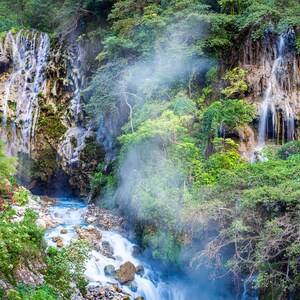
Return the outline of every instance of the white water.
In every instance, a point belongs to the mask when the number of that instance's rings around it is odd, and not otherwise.
[[[289,78],[289,74],[290,56],[295,55],[288,52],[287,41],[289,37],[293,35],[293,31],[280,36],[277,45],[272,50],[272,54],[264,55],[262,64],[265,74],[270,74],[266,80],[267,87],[264,95],[264,99],[260,107],[259,114],[259,131],[258,144],[261,146],[265,145],[268,138],[268,120],[271,115],[272,121],[272,126],[273,140],[278,139],[279,130],[283,136],[282,126],[286,131],[286,140],[291,142],[294,138],[294,126],[296,106],[297,91],[296,87],[298,82],[297,65],[295,56],[293,60],[293,67],[292,78]],[[284,120],[284,125],[280,124],[280,118],[278,112]],[[272,56],[274,56],[274,60],[272,64]]]
[[[118,282],[114,279],[104,275],[104,267],[107,265],[113,265],[117,269],[124,263],[129,261],[136,265],[143,265],[145,269],[145,273],[143,276],[135,275],[135,280],[138,286],[137,292],[132,292],[126,285],[121,288],[128,293],[134,298],[140,296],[144,296],[146,300],[182,300],[187,299],[184,292],[176,282],[167,283],[162,280],[159,273],[154,271],[150,266],[132,256],[134,245],[129,241],[117,233],[109,231],[102,231],[103,236],[101,241],[108,241],[114,250],[114,258],[108,258],[97,251],[93,250],[87,265],[85,275],[91,284],[97,284],[98,281],[104,284]],[[64,244],[68,243],[71,239],[76,238],[76,233],[74,229],[75,225],[87,226],[81,215],[86,211],[86,205],[82,202],[71,199],[66,199],[60,198],[58,204],[53,206],[50,210],[51,215],[64,221],[64,224],[56,228],[49,230],[46,234],[46,238],[48,245],[56,245],[52,242],[51,237],[60,235],[63,239]],[[68,234],[60,234],[61,228],[68,228]]]
[[[16,156],[18,152],[26,153],[30,153],[31,140],[34,140],[35,129],[38,117],[39,111],[38,95],[43,89],[46,79],[45,71],[47,63],[47,59],[50,49],[50,40],[49,35],[30,30],[21,30],[15,35],[10,32],[6,35],[4,44],[1,44],[0,51],[1,60],[7,62],[11,61],[13,65],[13,70],[5,85],[5,92],[2,101],[2,105],[3,117],[2,121],[3,133],[3,139],[9,147],[7,150],[8,154]],[[6,132],[6,128],[8,124],[9,112],[9,103],[16,105],[15,118],[12,124],[12,136],[9,141]],[[17,128],[20,128],[20,136],[17,136]]]

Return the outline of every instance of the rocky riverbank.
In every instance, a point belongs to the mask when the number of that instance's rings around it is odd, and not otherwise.
[[[89,243],[93,250],[90,256],[90,260],[95,259],[95,256],[106,258],[111,261],[117,261],[120,254],[106,239],[108,230],[122,232],[123,228],[124,219],[114,215],[107,211],[92,205],[87,207],[81,202],[77,201],[83,208],[78,208],[71,204],[64,210],[61,216],[55,209],[59,206],[56,199],[44,196],[38,196],[30,195],[28,202],[25,206],[16,204],[12,206],[16,212],[12,220],[14,222],[19,222],[23,220],[27,209],[32,210],[37,216],[36,222],[38,226],[46,230],[45,240],[50,245],[60,248],[66,247],[71,239],[78,240],[83,240]],[[135,264],[127,260],[118,267],[109,264],[101,266],[106,279],[100,278],[96,280],[89,280],[90,282],[86,289],[86,293],[81,293],[74,282],[70,282],[70,286],[74,287],[74,293],[70,299],[75,300],[95,299],[130,300],[134,299],[143,300],[144,297],[136,295],[139,286],[135,280],[135,276],[142,276],[144,273],[144,268],[140,265]],[[44,272],[46,265],[42,255],[39,257],[26,262],[21,261],[13,273],[18,282],[22,282],[32,286],[41,286],[45,284],[44,277]],[[14,287],[5,281],[0,281],[0,286],[6,290],[12,290]],[[70,226],[70,215],[75,214],[75,221],[78,224]],[[80,218],[84,218],[84,225]]]

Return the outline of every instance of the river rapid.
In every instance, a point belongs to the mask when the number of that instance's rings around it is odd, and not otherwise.
[[[118,281],[112,277],[105,276],[104,267],[108,265],[112,265],[117,269],[123,264],[128,261],[132,263],[136,266],[141,264],[145,270],[144,275],[135,275],[135,281],[137,285],[137,292],[132,292],[128,286],[122,286],[123,291],[131,295],[133,299],[141,296],[148,300],[181,300],[188,299],[184,290],[179,282],[162,280],[162,274],[158,271],[153,270],[152,266],[143,261],[133,256],[134,244],[122,236],[118,233],[111,231],[101,231],[102,237],[101,241],[107,241],[113,249],[113,258],[106,257],[99,251],[93,250],[86,265],[85,275],[91,285],[97,285],[98,282],[104,285],[112,283],[117,283]],[[49,245],[56,246],[55,242],[51,238],[58,236],[62,238],[64,246],[76,237],[76,233],[75,226],[87,227],[89,224],[84,220],[83,215],[87,209],[87,205],[82,201],[71,198],[58,198],[56,204],[50,208],[49,213],[55,218],[61,219],[64,223],[58,227],[48,230],[46,234],[46,240]],[[60,234],[63,228],[67,229],[67,234]]]

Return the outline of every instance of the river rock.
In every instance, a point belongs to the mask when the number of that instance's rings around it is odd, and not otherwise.
[[[140,247],[135,245],[134,247],[133,245],[132,256],[135,257],[136,257],[140,255],[143,251],[144,250]]]
[[[145,300],[144,297],[140,296],[134,299],[135,300]]]
[[[120,232],[122,231],[122,226],[124,222],[125,219],[114,214],[106,210],[99,207],[97,207],[93,204],[92,204],[88,206],[88,210],[87,211],[84,215],[85,221],[86,219],[88,223],[92,223],[96,226],[102,229],[107,230],[112,230]]]
[[[86,294],[84,299],[101,299],[106,300],[110,299],[115,300],[122,300],[124,299],[131,300],[131,297],[125,293],[121,292],[120,292],[116,289],[114,285],[105,286],[105,287],[101,285],[96,285],[98,286],[88,286],[86,289]]]
[[[86,221],[89,223],[92,223],[96,221],[98,219],[95,217],[89,217],[89,219],[88,217]]]
[[[57,247],[62,248],[64,245],[62,240],[58,240],[56,244],[57,244]]]
[[[120,266],[120,267],[116,272],[116,278],[121,284],[125,284],[129,282],[133,281],[135,276],[136,270],[135,266],[130,262],[129,261]]]
[[[142,276],[144,275],[145,271],[144,267],[141,265],[137,265],[136,268],[136,274]]]
[[[63,234],[67,234],[68,232],[67,228],[62,228],[64,229],[61,229],[60,233]]]
[[[79,239],[84,240],[90,242],[93,246],[98,245],[102,237],[101,233],[94,227],[93,226],[89,226],[86,228],[85,228],[81,226],[75,226],[75,229],[79,237]]]
[[[132,292],[137,292],[138,288],[137,282],[135,281],[131,281],[133,282],[130,282],[128,286],[129,286],[130,290],[134,291]]]
[[[49,205],[53,205],[57,203],[57,200],[54,198],[46,196],[40,196],[40,200],[45,203]]]
[[[113,265],[108,265],[104,267],[104,271],[105,275],[111,277],[115,277],[116,273],[116,269],[115,268]]]
[[[108,243],[110,242],[104,241],[99,246],[98,250],[105,256],[109,258],[113,258],[113,254],[114,252],[112,246]]]

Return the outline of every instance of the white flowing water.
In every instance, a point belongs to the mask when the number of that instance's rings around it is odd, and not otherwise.
[[[31,141],[34,137],[36,124],[38,119],[39,109],[38,95],[43,89],[46,79],[45,71],[47,63],[47,59],[50,49],[50,39],[48,35],[40,32],[29,30],[20,30],[16,35],[10,32],[6,35],[4,43],[0,48],[1,61],[12,62],[13,66],[13,70],[5,85],[5,93],[2,100],[2,106],[3,116],[2,120],[3,134],[3,138],[7,145],[9,144],[8,154],[16,156],[18,152],[26,153],[30,153],[30,149]],[[9,115],[10,105],[15,105],[15,119],[12,124],[12,136],[9,141],[7,140],[6,129]],[[20,128],[20,137],[17,136],[17,128]]]
[[[264,95],[264,99],[260,106],[259,113],[259,129],[258,144],[261,146],[265,145],[270,133],[272,132],[272,140],[279,139],[280,136],[281,141],[292,141],[294,138],[294,128],[297,94],[298,92],[296,87],[299,83],[296,58],[295,53],[291,52],[288,46],[289,46],[290,41],[294,39],[294,32],[289,32],[280,36],[277,42],[271,52],[264,55],[262,64],[263,66],[264,74],[269,74],[266,80],[266,89]],[[290,65],[293,65],[292,70],[290,70]]]
[[[132,292],[127,286],[122,286],[123,290],[128,293],[134,298],[142,295],[147,300],[181,300],[188,299],[180,285],[175,282],[164,282],[161,278],[161,274],[152,270],[151,266],[133,256],[134,245],[129,241],[116,232],[106,231],[102,231],[102,241],[107,241],[112,246],[114,253],[114,258],[108,258],[97,251],[93,250],[87,263],[85,275],[91,284],[96,284],[100,282],[105,285],[107,283],[113,283],[118,282],[113,278],[107,277],[104,272],[104,267],[108,265],[112,265],[117,269],[124,263],[129,261],[135,265],[143,265],[145,269],[145,273],[143,276],[135,275],[135,280],[137,284],[138,288],[136,292]],[[64,245],[74,238],[76,239],[76,233],[74,229],[75,225],[88,226],[82,217],[87,208],[85,204],[81,201],[77,201],[73,199],[59,198],[57,204],[50,209],[51,216],[61,219],[64,223],[62,225],[47,231],[46,238],[48,245],[56,246],[51,237],[61,235]],[[67,228],[68,234],[60,234],[61,228]]]

